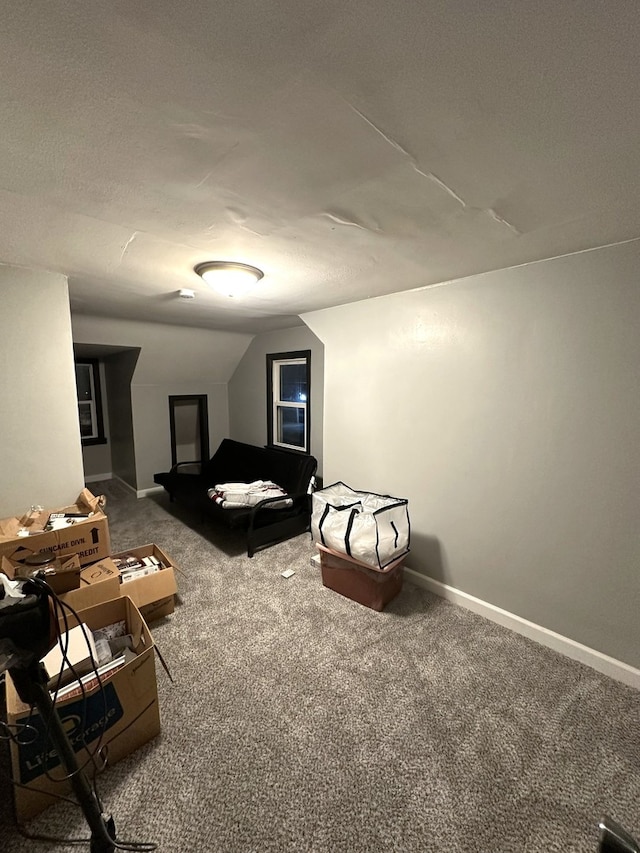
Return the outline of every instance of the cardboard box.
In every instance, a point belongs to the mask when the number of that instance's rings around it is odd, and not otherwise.
[[[52,688],[53,684],[57,682],[62,685],[74,680],[75,676],[87,674],[92,668],[97,656],[96,648],[91,631],[86,625],[76,625],[67,632],[62,646],[57,642],[41,661],[47,674],[49,687]]]
[[[380,612],[402,590],[403,578],[403,556],[383,569],[377,569],[326,547],[316,543],[320,556],[321,573],[323,585],[359,603]]]
[[[155,544],[148,544],[112,555],[116,559],[131,555],[140,558],[151,556],[156,557],[165,567],[151,574],[121,584],[121,594],[131,597],[147,621],[151,622],[174,612],[177,587],[175,571],[181,571],[176,565],[174,560]]]
[[[120,597],[83,610],[78,614],[79,620],[94,630],[124,619],[126,632],[133,635],[135,657],[111,674],[102,676],[102,685],[88,689],[85,699],[75,697],[56,703],[56,708],[81,767],[86,764],[85,771],[90,776],[93,768],[90,757],[98,747],[108,746],[108,764],[113,764],[159,734],[160,724],[154,655],[154,641],[140,612],[129,597]],[[19,821],[28,820],[58,800],[52,794],[66,796],[71,789],[69,781],[53,781],[46,775],[45,769],[53,779],[59,780],[65,775],[56,752],[45,740],[46,725],[37,711],[33,712],[19,698],[9,672],[6,677],[7,722],[11,726],[30,724],[40,733],[31,743],[18,745],[13,739],[10,744],[13,779],[26,787],[14,786],[16,814]],[[72,617],[69,623],[77,624]]]
[[[20,561],[29,554],[51,549],[58,556],[62,555],[77,554],[82,567],[110,555],[110,546],[108,520],[103,510],[104,498],[93,496],[89,490],[83,489],[74,505],[62,508],[28,513],[24,516],[0,520],[0,556],[4,556],[11,560]],[[45,530],[51,513],[65,513],[90,514],[89,518],[76,521],[68,526],[53,530]],[[18,535],[22,531],[27,535]]]
[[[80,571],[80,587],[59,596],[61,600],[71,606],[74,610],[78,611],[105,601],[120,597],[120,582],[118,569],[110,558],[108,557]]]
[[[120,575],[117,567],[111,557],[106,557],[101,560],[91,564],[83,569],[80,576],[81,586],[93,585],[115,579],[120,584]]]
[[[61,594],[80,587],[81,566],[77,555],[56,557],[54,562],[46,567],[44,574],[44,579],[56,594]],[[3,573],[12,579],[26,579],[39,570],[35,566],[31,567],[15,560],[11,560],[3,555],[0,559],[0,568]]]

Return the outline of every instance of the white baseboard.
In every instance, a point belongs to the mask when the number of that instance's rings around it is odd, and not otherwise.
[[[89,477],[85,477],[85,483],[95,482],[102,480],[117,480],[120,484],[124,486],[129,490],[135,493],[138,499],[143,498],[149,495],[159,493],[164,490],[164,486],[156,486],[141,490],[137,490],[117,475],[116,475],[111,472],[99,475],[93,475]]]
[[[454,588],[405,567],[406,578],[419,586],[458,605],[462,606],[486,618],[586,665],[597,671],[640,690],[640,670],[577,642]]]
[[[164,486],[155,486],[145,489],[137,490],[136,494],[139,499],[142,498],[147,497],[148,495],[160,493],[164,491]]]
[[[136,494],[136,489],[120,477],[114,473],[112,479],[117,481],[120,484],[130,491]]]

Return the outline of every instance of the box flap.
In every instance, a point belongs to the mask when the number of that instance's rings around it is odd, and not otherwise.
[[[60,575],[72,573],[76,573],[80,576],[80,561],[77,555],[73,554],[71,555],[64,555],[56,558],[54,565],[56,574]],[[12,579],[21,577],[25,579],[25,566],[22,560],[10,559],[3,555],[0,564],[2,572]],[[36,552],[25,549],[21,555],[23,559]],[[78,586],[80,581],[78,577],[78,583],[74,585]],[[45,581],[47,573],[45,569]]]
[[[104,577],[97,583],[83,584],[78,588],[59,595],[61,600],[77,611],[120,597],[120,583],[117,577]]]
[[[91,564],[81,571],[80,577],[81,581],[81,586],[90,585],[114,578],[120,582],[120,574],[114,562],[110,557],[106,558]]]

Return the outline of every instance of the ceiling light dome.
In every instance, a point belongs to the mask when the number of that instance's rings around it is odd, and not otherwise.
[[[194,269],[197,274],[201,276],[207,285],[221,294],[231,297],[241,296],[249,292],[264,275],[262,271],[255,267],[243,263],[223,261],[211,261],[198,264]]]

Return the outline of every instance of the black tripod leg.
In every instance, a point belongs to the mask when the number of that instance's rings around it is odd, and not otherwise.
[[[639,846],[631,835],[620,825],[608,816],[604,816],[599,823],[600,834],[599,839],[599,853],[639,853]]]
[[[48,730],[54,747],[67,774],[71,776],[71,784],[91,831],[91,853],[114,853],[115,826],[112,817],[103,815],[96,796],[84,773],[80,771],[76,756],[61,723],[43,679],[43,671],[38,662],[26,669],[11,669],[10,673],[20,698],[27,704],[36,706]]]

